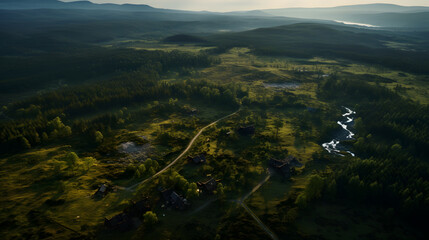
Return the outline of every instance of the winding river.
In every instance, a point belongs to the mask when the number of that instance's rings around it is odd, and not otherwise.
[[[342,108],[346,111],[346,112],[342,114],[342,119],[338,121],[337,120],[337,124],[341,126],[342,128],[335,136],[335,137],[332,141],[325,143],[321,144],[323,148],[330,153],[336,154],[341,156],[345,155],[341,153],[348,152],[351,156],[355,156],[355,154],[348,150],[347,150],[345,146],[341,145],[341,141],[352,139],[355,134],[349,129],[354,125],[354,120],[356,112],[355,112],[349,108],[345,107]]]

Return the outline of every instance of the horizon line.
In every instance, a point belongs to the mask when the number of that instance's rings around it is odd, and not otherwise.
[[[99,5],[105,4],[126,5],[134,5],[147,6],[160,9],[177,10],[185,11],[202,12],[225,13],[232,12],[236,12],[259,11],[269,10],[284,9],[324,9],[344,7],[358,6],[381,5],[387,5],[403,7],[407,8],[408,7],[416,7],[429,8],[429,2],[428,6],[420,5],[404,5],[392,3],[372,3],[352,4],[340,5],[330,6],[300,7],[289,7],[267,8],[259,8],[244,10],[233,10],[225,11],[203,10],[195,10],[183,8],[175,8],[155,7],[152,5],[145,3],[131,3],[127,2],[123,3],[115,3],[109,2],[101,3],[97,3],[90,0],[56,0],[64,3],[77,2],[88,2]]]

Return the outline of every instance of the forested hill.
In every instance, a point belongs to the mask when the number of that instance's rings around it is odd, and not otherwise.
[[[428,73],[429,57],[427,45],[428,41],[420,34],[412,34],[406,36],[392,32],[384,31],[376,31],[331,25],[307,23],[301,23],[284,26],[258,29],[237,33],[218,34],[210,37],[211,40],[223,48],[227,48],[240,46],[252,48],[256,54],[296,57],[312,57],[316,56],[342,58],[377,64],[397,69],[420,73]],[[408,47],[398,48],[397,45],[405,45]]]
[[[243,31],[263,27],[270,27],[301,22],[302,20],[280,17],[242,16],[177,12],[152,11],[142,12],[84,9],[12,9],[6,10],[0,8],[0,33],[3,37],[0,43],[2,46],[1,50],[10,53],[12,49],[22,50],[36,43],[40,45],[33,48],[51,49],[42,46],[51,46],[55,48],[58,44],[66,42],[91,43],[107,42],[119,38],[158,39],[177,34],[207,35],[227,31]],[[48,45],[43,43],[53,40],[55,45]],[[18,42],[25,41],[27,42],[15,46]]]
[[[299,44],[316,43],[334,45],[342,44],[345,45],[364,45],[372,47],[378,47],[382,46],[382,41],[390,40],[391,38],[379,32],[371,31],[360,31],[354,28],[340,27],[330,25],[306,23],[298,23],[300,24],[287,25],[269,28],[262,28],[239,33],[224,34],[215,36],[214,39],[220,40],[226,43],[238,42],[235,39],[240,37],[244,38],[245,42],[260,43],[259,45],[268,45],[275,44],[277,45],[286,43],[291,44]]]
[[[369,24],[381,27],[394,28],[407,28],[420,29],[429,27],[426,23],[428,20],[429,7],[421,7],[417,6],[413,7],[408,7],[390,4],[368,4],[366,5],[354,5],[329,8],[294,8],[276,9],[264,10],[264,12],[272,15],[279,16],[315,19],[334,20],[347,21],[351,22]]]

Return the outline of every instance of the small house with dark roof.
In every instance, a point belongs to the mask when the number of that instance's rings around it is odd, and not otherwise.
[[[210,179],[204,182],[198,182],[197,184],[199,188],[202,192],[213,193],[217,188],[217,181],[215,179],[211,178]]]
[[[193,156],[194,157],[190,156],[189,155],[188,159],[195,164],[201,164],[206,162],[206,159],[204,154],[199,154],[201,155]]]
[[[166,207],[170,207],[177,210],[182,210],[186,208],[187,204],[187,200],[171,189],[167,190],[165,190],[161,192],[161,194],[165,202]]]
[[[255,128],[252,124],[251,126],[241,127],[236,131],[241,135],[246,136],[250,136],[255,134]]]
[[[110,219],[105,218],[104,225],[107,228],[111,230],[122,231],[128,231],[132,229],[136,228],[141,224],[141,220],[143,216],[143,214],[150,210],[150,203],[148,198],[146,198],[137,202],[132,201],[132,202],[128,207],[124,209],[124,211],[116,215]]]
[[[290,179],[294,170],[291,166],[289,162],[279,160],[272,158],[269,161],[269,166],[273,168],[286,179]]]
[[[104,184],[101,184],[99,188],[98,188],[96,192],[93,196],[94,197],[98,198],[102,198],[107,195],[107,194],[109,190],[109,189],[108,185]]]

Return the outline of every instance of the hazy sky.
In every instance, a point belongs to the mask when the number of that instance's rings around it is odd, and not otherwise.
[[[98,3],[128,3],[147,4],[154,7],[175,9],[194,10],[225,11],[244,10],[277,8],[298,7],[326,7],[344,5],[375,3],[389,3],[407,6],[429,6],[429,0],[90,0],[91,2]],[[77,1],[75,0],[61,0],[64,1]]]

